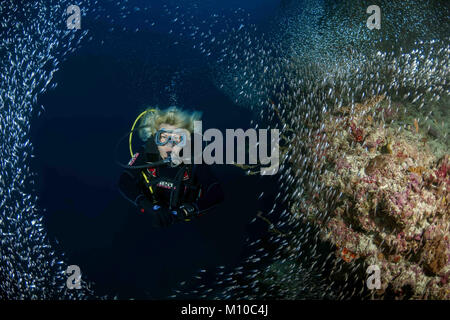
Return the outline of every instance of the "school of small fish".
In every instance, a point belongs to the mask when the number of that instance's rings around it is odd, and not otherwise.
[[[252,123],[256,128],[276,124],[283,134],[294,133],[290,141],[292,147],[285,152],[278,176],[279,191],[272,209],[251,222],[267,224],[268,236],[248,243],[252,253],[238,266],[220,266],[215,270],[202,269],[190,280],[183,281],[169,298],[232,299],[296,299],[315,298],[344,299],[368,296],[359,265],[346,263],[336,258],[333,251],[318,239],[319,226],[296,219],[290,210],[293,203],[313,201],[304,196],[324,192],[318,178],[323,169],[320,160],[325,147],[311,125],[320,123],[324,115],[332,106],[348,104],[368,96],[394,93],[410,97],[420,106],[449,94],[449,25],[447,11],[431,7],[418,0],[407,0],[395,3],[379,1],[381,7],[391,9],[384,11],[381,31],[370,31],[366,26],[367,15],[363,6],[347,0],[333,6],[327,1],[286,1],[264,31],[249,22],[249,14],[240,8],[231,12],[211,13],[208,8],[190,0],[177,6],[163,5],[165,17],[172,27],[163,31],[174,38],[174,47],[183,39],[209,61],[215,84],[237,104],[252,109],[257,115]],[[44,107],[36,105],[38,96],[57,85],[52,80],[61,62],[83,45],[85,39],[100,43],[102,39],[88,38],[89,30],[68,30],[64,13],[71,1],[36,1],[19,5],[14,0],[3,0],[0,6],[0,49],[1,59],[0,120],[1,145],[0,190],[0,299],[99,299],[92,287],[90,276],[84,274],[82,290],[67,289],[65,271],[68,265],[56,241],[48,238],[43,221],[45,208],[38,208],[34,186],[37,176],[29,168],[30,159],[36,156],[28,136],[33,119],[45,112]],[[152,14],[152,5],[135,5],[130,1],[86,1],[78,1],[84,15],[88,14],[96,20],[104,19],[112,23],[133,20],[141,23],[128,23],[121,30],[159,30],[158,20]],[[327,215],[325,210],[313,213],[325,221]],[[330,193],[330,200],[339,201],[339,195]],[[279,204],[288,204],[289,209],[280,209]],[[437,17],[442,18],[441,23],[435,23]],[[209,282],[215,277],[214,286]],[[114,32],[115,25],[108,32]]]

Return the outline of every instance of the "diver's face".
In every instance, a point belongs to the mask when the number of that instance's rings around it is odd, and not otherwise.
[[[167,144],[159,146],[158,144],[158,149],[162,158],[164,159],[168,157],[168,153],[171,152],[179,152],[182,148],[177,145],[173,145],[171,141],[170,140]],[[179,135],[172,133],[162,133],[160,136],[162,141],[169,138],[170,135],[176,141],[178,141],[179,137]],[[168,130],[175,130],[179,128],[177,127],[172,125],[166,124],[161,124],[161,126],[157,129],[159,130],[163,129]]]

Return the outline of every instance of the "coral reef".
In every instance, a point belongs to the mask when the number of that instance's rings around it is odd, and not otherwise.
[[[398,298],[408,291],[412,291],[411,297],[415,299],[450,299],[450,235],[449,231],[450,221],[449,199],[450,185],[450,164],[446,133],[433,127],[422,128],[420,124],[421,115],[414,111],[414,105],[403,103],[406,112],[398,112],[398,102],[392,103],[389,97],[376,96],[361,103],[335,109],[328,114],[320,131],[321,141],[322,162],[323,168],[320,179],[325,191],[321,194],[307,194],[312,201],[291,208],[297,217],[320,226],[322,239],[335,245],[337,256],[349,263],[359,259],[368,265],[378,265],[381,270],[381,289],[377,291],[377,298],[388,293]],[[320,212],[330,207],[327,203],[331,192],[340,195],[325,219],[316,214],[302,214],[306,212]]]

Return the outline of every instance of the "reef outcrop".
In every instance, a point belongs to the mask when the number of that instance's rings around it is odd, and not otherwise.
[[[376,292],[375,297],[380,297],[387,293],[399,298],[409,289],[412,299],[450,299],[450,207],[450,162],[446,128],[429,125],[415,112],[413,106],[406,103],[394,102],[384,96],[375,96],[361,103],[335,109],[327,114],[320,132],[322,168],[320,179],[323,191],[319,195],[307,194],[310,201],[297,203],[290,209],[300,218],[314,223],[320,227],[322,240],[331,242],[335,246],[337,256],[348,263],[357,261],[370,265],[378,265],[381,271],[381,289]],[[330,194],[339,195],[326,218],[322,219],[318,213],[329,207]]]

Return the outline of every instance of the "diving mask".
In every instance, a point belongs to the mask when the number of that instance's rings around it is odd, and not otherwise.
[[[158,130],[155,135],[155,143],[159,146],[163,146],[169,143],[171,141],[172,145],[176,145],[180,147],[182,147],[186,145],[186,131],[182,129],[168,130],[163,128],[159,130]]]

